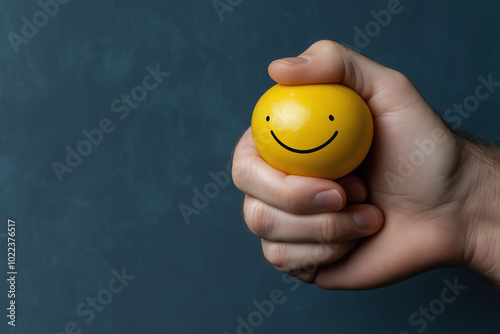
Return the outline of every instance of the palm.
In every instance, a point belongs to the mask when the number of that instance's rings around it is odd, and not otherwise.
[[[369,202],[380,208],[385,215],[385,225],[381,231],[354,250],[346,259],[323,270],[318,276],[318,285],[327,287],[338,282],[331,278],[340,269],[357,271],[355,276],[368,278],[365,283],[355,282],[367,287],[387,284],[439,265],[444,265],[456,256],[457,247],[456,242],[459,231],[454,223],[442,219],[446,210],[455,210],[451,189],[453,185],[453,177],[460,159],[457,142],[442,122],[416,91],[411,91],[409,85],[396,84],[373,96],[368,102],[374,116],[375,130],[374,140],[370,155],[366,164],[367,176],[366,180],[369,191]],[[398,96],[404,96],[406,101],[399,101]],[[385,101],[383,107],[379,101]],[[431,129],[424,132],[420,129]],[[410,91],[397,91],[406,89]]]

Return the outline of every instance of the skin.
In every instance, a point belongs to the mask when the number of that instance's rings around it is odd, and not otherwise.
[[[318,41],[298,57],[280,59],[269,64],[269,74],[277,82],[284,85],[296,85],[322,83],[339,83],[353,89],[368,103],[374,119],[374,140],[368,157],[362,165],[362,176],[351,174],[337,180],[331,180],[287,175],[266,164],[256,150],[250,129],[246,131],[235,148],[233,163],[233,179],[236,186],[245,193],[244,218],[251,231],[261,238],[263,252],[267,260],[280,271],[322,288],[355,290],[375,288],[391,284],[437,267],[457,266],[472,269],[500,284],[500,153],[497,149],[470,142],[452,133],[409,80],[399,72],[382,66],[336,43],[329,41]],[[417,143],[427,143],[428,149],[411,172],[405,172],[401,161],[409,161],[420,150]],[[388,182],[387,173],[397,177],[398,182]]]

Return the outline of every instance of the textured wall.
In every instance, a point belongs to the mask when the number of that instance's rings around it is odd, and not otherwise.
[[[263,259],[259,240],[246,229],[241,218],[242,196],[228,180],[227,168],[236,140],[249,124],[252,109],[260,95],[273,84],[267,74],[267,64],[277,58],[296,55],[318,39],[331,39],[353,46],[378,62],[407,74],[437,111],[443,113],[473,93],[480,75],[500,82],[500,5],[495,1],[401,1],[400,10],[385,27],[374,28],[372,11],[384,10],[392,1],[310,1],[220,0],[216,10],[213,1],[149,0],[134,1],[0,0],[0,282],[0,333],[238,333],[238,316],[257,328],[240,328],[240,333],[417,333],[425,327],[425,333],[498,333],[499,306],[486,282],[473,273],[456,269],[437,270],[388,288],[362,292],[325,291],[284,278]],[[494,93],[469,116],[449,121],[494,137],[500,136],[500,91]],[[16,328],[7,325],[7,242],[7,218],[17,221]],[[468,287],[436,317],[410,324],[409,316],[439,299],[442,289],[455,281]],[[277,303],[272,313],[259,319],[254,302],[274,296]],[[361,36],[368,24],[372,37]],[[193,214],[184,217],[178,206]],[[211,195],[204,200],[199,191]]]

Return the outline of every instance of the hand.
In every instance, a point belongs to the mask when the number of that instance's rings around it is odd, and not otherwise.
[[[388,285],[433,268],[447,266],[463,266],[472,268],[500,282],[500,272],[496,259],[500,256],[498,219],[499,190],[486,199],[497,203],[486,208],[484,202],[485,175],[493,176],[500,182],[500,173],[494,164],[485,165],[480,158],[487,150],[458,137],[451,132],[407,78],[333,42],[320,40],[298,57],[274,61],[269,67],[270,76],[281,85],[293,85],[324,83],[340,83],[353,89],[368,103],[374,119],[374,138],[370,154],[362,166],[365,172],[364,179],[352,174],[335,181],[282,174],[265,163],[256,150],[250,130],[243,135],[234,152],[233,177],[236,186],[245,193],[244,217],[251,231],[261,238],[264,255],[279,270],[327,289],[365,289]]]

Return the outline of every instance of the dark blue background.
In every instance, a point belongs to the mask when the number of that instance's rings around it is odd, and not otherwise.
[[[255,309],[252,301],[268,299],[274,288],[283,291],[286,299],[253,333],[415,333],[422,327],[409,324],[408,317],[440,296],[445,279],[467,285],[467,289],[428,326],[424,333],[499,333],[500,305],[487,281],[468,271],[456,269],[437,270],[390,287],[364,292],[325,291],[301,283],[297,290],[263,259],[259,240],[248,231],[241,218],[242,196],[233,185],[219,187],[217,195],[187,223],[179,211],[179,204],[191,205],[197,189],[202,191],[212,180],[210,172],[223,174],[237,139],[249,124],[252,109],[261,94],[273,84],[267,74],[267,66],[273,59],[297,55],[315,41],[327,38],[355,46],[355,26],[363,30],[373,18],[369,11],[386,9],[389,1],[285,1],[245,0],[219,17],[211,1],[104,0],[100,1],[69,1],[16,53],[7,36],[11,32],[21,35],[24,17],[31,19],[41,9],[36,0],[0,0],[0,233],[5,233],[8,217],[17,221],[17,327],[7,326],[6,235],[0,234],[0,333],[60,333],[68,322],[76,321],[83,333],[237,333],[237,317],[247,318]],[[406,73],[437,111],[442,113],[474,92],[480,75],[500,81],[500,4],[495,1],[401,1],[402,10],[361,51],[378,62]],[[67,145],[74,147],[84,138],[81,131],[95,129],[103,118],[110,118],[116,128],[60,183],[51,166],[53,161],[64,163]],[[123,121],[110,107],[113,101],[142,83],[148,65],[170,73]],[[78,305],[107,287],[115,270],[123,269],[135,278],[89,323],[75,311]],[[496,92],[461,124],[492,137],[500,137],[499,118],[500,92]]]

